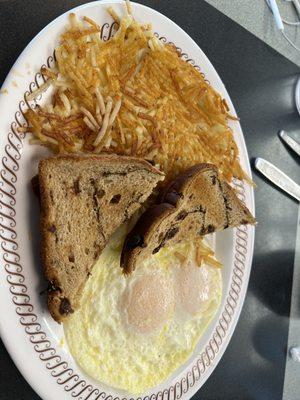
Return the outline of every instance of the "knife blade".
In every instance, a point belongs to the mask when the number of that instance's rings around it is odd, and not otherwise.
[[[300,202],[300,186],[279,169],[271,163],[261,158],[255,158],[255,168],[259,171],[267,178],[273,183]]]
[[[293,138],[288,135],[286,131],[282,130],[279,133],[280,138],[299,156],[300,156],[300,144],[296,142]]]

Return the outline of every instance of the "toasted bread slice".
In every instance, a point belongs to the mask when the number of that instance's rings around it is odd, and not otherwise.
[[[238,198],[229,184],[219,179],[217,168],[211,164],[198,164],[182,174],[169,185],[163,194],[158,205],[151,207],[142,215],[133,229],[128,235],[125,241],[121,257],[121,265],[126,274],[131,273],[142,260],[157,252],[164,246],[174,244],[184,240],[193,240],[199,236],[244,224],[255,224],[255,219],[247,208]]]
[[[163,174],[146,161],[136,158],[105,155],[98,155],[81,156],[65,155],[42,160],[39,165],[39,180],[41,211],[42,259],[46,278],[49,282],[48,299],[48,306],[51,314],[56,321],[60,322],[79,306],[82,291],[94,264],[112,234],[120,225],[131,217],[140,207],[152,192],[157,183],[165,178]]]

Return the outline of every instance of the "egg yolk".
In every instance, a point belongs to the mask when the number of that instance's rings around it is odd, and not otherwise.
[[[138,278],[132,285],[130,290],[125,295],[124,305],[128,323],[137,333],[148,334],[162,327],[171,315],[174,309],[174,292],[172,282],[165,277],[159,274],[148,274]]]
[[[209,306],[210,290],[210,284],[209,275],[206,268],[197,266],[192,262],[187,262],[181,266],[179,274],[179,289],[181,304],[185,311],[192,315],[195,315],[206,310]]]

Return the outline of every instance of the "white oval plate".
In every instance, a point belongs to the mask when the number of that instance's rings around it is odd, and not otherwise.
[[[133,397],[125,393],[121,393],[104,386],[85,375],[75,363],[63,341],[63,329],[51,319],[47,310],[44,297],[39,294],[45,288],[39,258],[39,234],[38,229],[39,205],[30,188],[30,179],[37,173],[37,162],[48,153],[39,146],[29,146],[28,138],[18,133],[17,127],[24,123],[23,114],[27,107],[24,98],[25,91],[32,91],[44,81],[38,73],[42,64],[53,63],[51,55],[67,22],[68,12],[56,19],[40,32],[25,49],[14,65],[3,85],[0,97],[1,128],[0,157],[2,165],[0,176],[0,227],[1,245],[0,256],[2,267],[0,271],[0,329],[2,339],[19,370],[38,394],[45,400],[75,399],[86,400],[121,398],[128,399]],[[253,251],[254,227],[244,226],[235,230],[228,230],[216,235],[216,252],[223,265],[223,295],[220,309],[199,342],[193,356],[171,378],[139,398],[166,400],[190,398],[203,384],[215,368],[226,348],[236,325],[243,303],[248,283]],[[171,41],[182,50],[182,57],[201,69],[214,88],[219,91],[226,100],[233,114],[235,113],[231,100],[219,76],[210,62],[198,46],[185,32],[169,19],[154,10],[133,2],[134,17],[141,22],[151,22],[162,41]],[[94,2],[73,9],[79,16],[87,15],[103,26],[102,34],[107,38],[111,33],[112,21],[106,11],[107,3],[113,3],[120,15],[124,7],[118,1]],[[240,124],[236,121],[232,126],[239,150],[242,167],[251,176],[247,152]],[[254,214],[254,198],[252,188],[238,181],[234,181],[240,197]],[[48,96],[43,95],[42,102]]]

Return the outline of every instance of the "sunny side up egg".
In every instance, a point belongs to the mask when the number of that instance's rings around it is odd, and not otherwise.
[[[70,351],[77,363],[89,376],[110,386],[124,390],[133,394],[139,394],[160,383],[167,378],[191,356],[199,339],[217,310],[221,300],[222,286],[221,273],[219,269],[205,265],[197,267],[191,256],[183,263],[175,255],[177,251],[183,254],[193,254],[193,246],[189,244],[179,244],[171,248],[165,248],[139,266],[135,272],[128,277],[123,276],[120,266],[120,254],[125,232],[124,226],[114,236],[106,247],[94,268],[92,275],[86,285],[82,299],[81,308],[64,323],[65,334]]]

